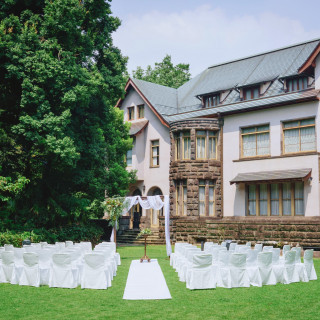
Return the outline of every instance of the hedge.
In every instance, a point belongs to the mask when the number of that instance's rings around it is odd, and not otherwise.
[[[8,230],[4,232],[0,232],[0,246],[3,246],[5,244],[12,244],[17,247],[22,247],[22,240],[28,239],[32,242],[36,242],[45,241],[52,244],[58,241],[63,241],[70,240],[74,242],[89,241],[95,244],[99,243],[102,235],[104,234],[103,228],[94,224],[81,225],[77,224],[78,225],[72,225],[49,229],[35,229],[31,231],[22,231]]]

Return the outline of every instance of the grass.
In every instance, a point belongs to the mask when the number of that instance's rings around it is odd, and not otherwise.
[[[220,288],[209,290],[199,290],[191,291],[186,288],[185,284],[178,281],[177,273],[170,266],[165,254],[165,246],[148,246],[148,257],[157,258],[162,269],[173,300],[128,301],[122,299],[131,260],[140,258],[143,254],[143,247],[120,247],[118,250],[121,255],[122,261],[111,287],[106,290],[90,290],[49,288],[45,286],[39,288],[25,287],[7,284],[0,284],[0,319],[16,319],[31,320],[40,319],[156,319],[164,320],[169,319],[268,319],[319,319],[320,301],[320,280],[295,284],[270,286],[228,289]],[[315,266],[319,277],[320,260],[315,259]]]

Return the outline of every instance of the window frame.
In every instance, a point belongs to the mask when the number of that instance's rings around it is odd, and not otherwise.
[[[142,119],[145,118],[145,108],[144,104],[141,104],[137,106],[138,114],[138,119]],[[141,118],[141,108],[143,111],[143,115]]]
[[[214,217],[216,214],[216,180],[200,179],[198,181],[198,213],[200,217]],[[200,200],[200,188],[204,188],[204,200]],[[204,214],[200,214],[200,203],[204,203]],[[213,200],[210,200],[210,188],[213,188]],[[213,210],[211,213],[210,210],[210,203],[212,203]]]
[[[133,149],[131,149],[127,151],[126,156],[126,166],[128,167],[132,167],[133,164],[132,159],[133,161],[132,155],[133,157],[132,151],[133,153]],[[128,161],[128,152],[130,152],[131,150],[131,163],[129,166],[127,159]]]
[[[206,108],[215,107],[219,105],[220,103],[220,93],[216,93],[218,94],[214,94],[206,96],[203,99],[203,106]]]
[[[132,106],[127,108],[128,116],[128,121],[132,121],[135,120],[135,108],[136,107]],[[132,114],[132,118],[130,118],[131,116]]]
[[[217,160],[218,156],[217,154],[218,142],[218,132],[213,130],[205,130],[197,129],[195,133],[195,159],[198,160]],[[202,138],[204,137],[205,139],[205,147],[204,154],[205,152],[204,158],[198,158],[198,142],[197,144],[198,138]],[[213,158],[209,158],[209,140],[211,139],[215,140],[215,157]],[[198,134],[199,131],[203,131],[206,133],[204,134]],[[213,133],[213,135],[209,135],[209,133]]]
[[[156,168],[160,167],[160,140],[158,139],[153,139],[155,140],[150,140],[150,168]],[[158,151],[156,156],[154,156],[158,159],[157,162],[158,163],[157,165],[153,165],[153,157],[154,159],[153,152],[153,148],[158,148]],[[153,142],[158,142],[158,144],[157,145],[153,145]]]
[[[176,188],[176,211],[175,215],[178,216],[187,216],[187,205],[188,201],[187,192],[187,180],[185,179],[183,180],[178,180],[175,182]],[[184,196],[186,191],[186,200]]]
[[[296,92],[308,89],[309,88],[308,81],[308,77],[306,76],[299,76],[301,77],[296,77],[288,78],[284,81],[286,81],[286,92]],[[294,84],[295,80],[297,83],[296,82],[297,87],[297,90],[294,90]],[[302,86],[304,88],[300,88],[300,81],[298,80],[301,80]],[[305,87],[304,83],[305,84],[306,82],[306,87]]]
[[[281,121],[282,133],[282,146],[281,144],[282,149],[282,151],[281,149],[283,155],[297,154],[304,153],[308,153],[317,151],[317,140],[316,125],[316,121],[315,117],[309,117],[307,118],[300,118],[298,119]],[[311,150],[301,150],[301,129],[305,128],[309,128],[307,127],[313,127],[315,128],[314,132],[315,140],[315,148]],[[289,152],[285,152],[285,131],[293,130],[297,130],[298,129],[299,131],[299,151]],[[299,122],[298,126],[295,127],[285,128],[285,124],[291,122]],[[304,125],[300,126],[301,121],[308,120],[312,120],[310,119],[314,120],[314,124]]]
[[[266,123],[264,124],[254,125],[252,126],[240,127],[240,158],[245,158],[243,159],[250,158],[256,158],[267,157],[271,156],[271,141],[270,136],[271,138],[270,131],[270,123]],[[251,135],[255,135],[255,142],[256,146],[255,151],[256,149],[256,155],[252,156],[244,156],[243,151],[244,151],[243,144],[243,138],[244,136],[248,136]],[[261,155],[257,155],[258,149],[257,141],[257,136],[260,134],[265,134],[263,133],[268,133],[269,135],[269,146],[268,144],[269,149],[269,153],[267,154]],[[244,128],[245,129],[249,129],[250,128],[255,128],[255,131],[253,132],[243,133]],[[256,131],[259,129],[257,128],[262,126],[268,126],[268,130]]]
[[[245,101],[248,101],[260,98],[261,97],[260,86],[259,84],[258,86],[254,86],[246,87],[242,89],[243,99],[241,100]],[[254,97],[254,92],[257,88],[258,90],[258,97]],[[247,92],[248,92],[250,91],[251,98],[249,99],[246,98],[247,94]]]
[[[305,216],[305,196],[304,194],[305,190],[304,181],[283,181],[281,182],[266,182],[250,184],[250,183],[245,184],[246,200],[246,210],[245,215],[252,217],[256,216],[267,217],[280,217],[301,216]],[[267,184],[267,215],[260,215],[260,185]],[[277,215],[272,214],[271,210],[271,201],[274,201],[271,197],[271,187],[272,183],[278,185],[278,199],[274,199],[278,200],[279,214]],[[284,200],[288,202],[288,199],[283,197],[283,184],[290,184],[290,194],[291,214],[289,215],[283,213],[283,206]],[[255,201],[256,212],[255,215],[249,214],[249,187],[255,187],[255,199],[250,201]],[[296,200],[304,201],[303,202],[304,213],[301,215],[296,214],[295,205]],[[303,198],[296,198],[295,193],[296,184],[301,183],[303,184]]]
[[[191,134],[190,130],[185,130],[174,134],[175,148],[175,160],[190,160],[191,158]],[[187,138],[189,141],[189,146],[188,150],[189,158],[185,157],[184,148],[186,142],[185,141]],[[179,143],[179,147],[178,145]]]

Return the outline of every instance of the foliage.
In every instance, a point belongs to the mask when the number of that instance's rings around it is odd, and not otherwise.
[[[174,66],[171,60],[171,55],[166,55],[162,61],[158,63],[156,61],[154,69],[149,64],[146,69],[147,70],[143,70],[139,65],[133,73],[134,78],[151,82],[166,86],[173,88],[178,88],[186,82],[190,80],[191,76],[189,69],[189,64],[184,64],[180,63]]]
[[[108,198],[101,203],[101,205],[109,220],[109,225],[113,227],[116,226],[116,227],[118,231],[119,225],[119,219],[127,205],[127,203],[123,197],[110,197],[112,198]]]
[[[119,247],[118,251],[121,256],[121,263],[112,282],[112,286],[106,290],[83,290],[79,287],[75,289],[50,288],[46,285],[39,288],[6,284],[0,284],[0,318],[8,320],[14,319],[33,320],[44,319],[67,320],[98,319],[134,319],[171,320],[190,319],[194,320],[217,319],[254,320],[258,319],[279,320],[288,319],[292,320],[311,319],[315,320],[319,318],[319,303],[320,280],[303,283],[295,283],[287,285],[279,284],[272,286],[227,289],[220,288],[205,290],[188,290],[185,283],[179,281],[178,276],[166,257],[166,246],[148,245],[148,253],[158,261],[171,294],[172,300],[143,300],[139,301],[123,300],[123,295],[131,262],[141,256],[144,251],[144,247]],[[315,258],[315,266],[317,273],[320,268],[320,260]],[[119,305],[121,305],[121,316],[119,312]]]
[[[110,0],[83,1],[75,0],[29,0],[2,0],[0,7],[0,176],[11,177],[13,182],[23,178],[31,182],[26,185],[23,193],[16,195],[5,205],[0,205],[0,216],[6,215],[13,224],[18,223],[49,227],[83,221],[93,216],[102,216],[103,212],[98,203],[102,202],[106,188],[109,195],[119,194],[123,196],[126,192],[131,176],[126,170],[124,158],[126,151],[131,148],[132,142],[128,135],[129,126],[123,122],[123,113],[114,107],[118,98],[122,96],[126,73],[126,58],[122,56],[120,50],[113,45],[111,35],[120,26],[120,20],[111,15]]]
[[[42,228],[29,231],[10,231],[0,232],[0,246],[3,246],[5,244],[12,244],[17,247],[21,246],[23,240],[28,239],[34,242],[46,241],[53,244],[58,241],[64,241],[68,240],[76,242],[85,241],[90,241],[95,244],[99,242],[101,237],[103,234],[103,229],[95,224],[88,224],[84,225],[78,224],[63,227],[48,229]]]
[[[141,237],[148,236],[152,235],[152,231],[148,228],[144,228],[146,229],[142,229],[137,236],[137,239]]]

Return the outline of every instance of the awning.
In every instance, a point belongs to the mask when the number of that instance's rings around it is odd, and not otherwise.
[[[146,119],[142,119],[144,120],[140,120],[132,122],[131,121],[131,125],[129,133],[130,136],[135,136],[142,132],[145,127],[147,126],[149,121]]]
[[[238,183],[255,182],[269,182],[282,180],[281,181],[291,180],[300,181],[304,181],[310,178],[312,169],[308,168],[303,169],[288,170],[274,171],[255,172],[247,173],[239,173],[235,178],[230,181],[230,184]]]

